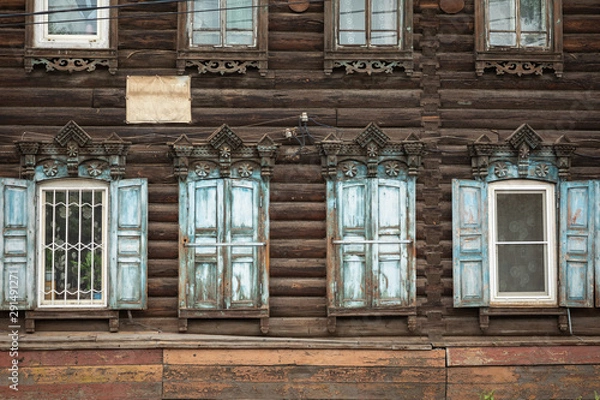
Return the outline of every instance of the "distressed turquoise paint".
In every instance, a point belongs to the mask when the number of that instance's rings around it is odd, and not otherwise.
[[[148,208],[146,179],[128,179],[111,182],[110,191],[111,196],[109,253],[110,251],[109,277],[110,299],[109,304],[111,309],[144,309],[147,305],[147,220]]]
[[[34,228],[35,224],[34,183],[30,181],[6,178],[0,180],[0,226],[2,230],[2,236],[0,240],[0,275],[2,282],[0,289],[0,310],[11,310],[11,304],[19,310],[32,309],[35,290],[34,257],[35,251]]]
[[[487,183],[473,180],[453,180],[452,184],[453,254],[454,302],[455,307],[477,307],[489,305],[489,266],[488,262],[487,189]]]
[[[559,232],[560,238],[559,253],[560,305],[568,307],[594,307],[594,241],[597,234],[595,225],[596,221],[595,214],[599,212],[595,208],[596,203],[595,182],[591,181],[583,181],[581,182],[561,182],[560,187],[560,209]]]

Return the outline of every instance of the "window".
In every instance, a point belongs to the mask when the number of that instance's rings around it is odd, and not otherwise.
[[[106,306],[106,284],[107,268],[106,229],[108,224],[107,211],[108,206],[107,185],[103,183],[66,180],[59,183],[47,182],[40,184],[38,189],[40,228],[38,267],[39,274],[38,285],[38,306],[42,307],[49,306],[53,307]]]
[[[58,313],[66,318],[110,318],[112,331],[118,328],[118,309],[143,309],[146,303],[146,270],[147,182],[142,179],[124,179],[124,157],[130,144],[113,135],[101,142],[95,142],[75,122],[70,122],[58,133],[53,143],[25,141],[17,142],[24,179],[0,178],[0,224],[6,233],[0,249],[4,278],[11,274],[18,277],[18,295],[16,299],[6,285],[0,289],[2,309],[8,309],[16,300],[21,310],[36,310],[26,312],[27,331],[33,331],[35,319],[61,318]],[[102,310],[117,310],[103,313]]]
[[[266,136],[256,144],[245,144],[228,127],[223,126],[204,142],[193,145],[185,135],[169,146],[175,161],[175,171],[180,178],[179,193],[181,238],[180,255],[180,283],[179,304],[180,331],[186,331],[189,318],[259,318],[263,333],[268,332],[269,300],[268,281],[268,239],[269,177],[277,146]]]
[[[476,13],[476,49],[477,63],[476,67],[478,75],[482,75],[485,68],[496,68],[496,72],[500,74],[505,73],[521,75],[532,74],[541,75],[546,68],[553,68],[557,77],[562,75],[562,4],[560,0],[484,0],[475,3]]]
[[[77,71],[92,71],[98,66],[107,66],[112,74],[116,71],[116,31],[117,27],[116,18],[115,0],[28,0],[27,7],[31,14],[29,21],[25,64],[26,70],[31,71],[35,65],[44,65],[48,71],[55,70],[72,72]]]
[[[415,329],[414,308],[416,303],[415,230],[415,193],[416,169],[419,163],[422,144],[412,136],[400,145],[388,144],[389,138],[372,123],[352,144],[342,142],[331,135],[320,144],[327,167],[323,170],[327,181],[328,225],[328,273],[330,330],[335,329],[335,319],[339,316],[374,315],[408,315],[410,329]]]
[[[178,58],[178,67],[180,74],[188,67],[197,68],[199,73],[245,73],[248,68],[257,68],[262,75],[266,75],[267,61],[267,18],[268,5],[266,0],[194,0],[180,2]]]
[[[517,315],[547,314],[565,317],[564,311],[556,307],[593,307],[596,297],[596,306],[600,306],[600,266],[596,262],[599,237],[597,227],[600,222],[600,181],[568,181],[570,157],[575,148],[566,141],[547,144],[527,125],[523,125],[503,143],[492,143],[485,135],[469,147],[476,180],[453,180],[453,248],[454,302],[456,307],[486,307],[482,328],[487,327],[487,317],[493,313]],[[524,312],[517,309],[536,309]]]
[[[383,72],[390,73],[397,67],[402,67],[409,76],[413,72],[412,51],[412,0],[384,0],[380,1],[364,0],[334,0],[325,4],[325,14],[326,21],[331,21],[330,28],[326,30],[325,47],[325,73],[330,74],[334,68],[344,67],[347,73],[361,72],[369,74]]]
[[[516,304],[533,300],[538,304],[556,304],[555,221],[555,208],[554,185],[535,181],[530,182],[518,180],[514,180],[490,183],[489,188],[490,246],[491,304]]]

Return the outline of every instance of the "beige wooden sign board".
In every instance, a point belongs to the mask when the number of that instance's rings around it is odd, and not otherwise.
[[[190,80],[189,76],[128,76],[126,92],[126,123],[191,123],[191,101]]]

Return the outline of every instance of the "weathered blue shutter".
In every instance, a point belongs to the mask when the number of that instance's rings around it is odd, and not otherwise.
[[[593,181],[594,188],[593,205],[592,207],[595,212],[595,228],[593,232],[594,234],[593,241],[594,239],[594,252],[595,278],[595,293],[596,307],[600,307],[600,180]]]
[[[370,285],[371,277],[367,270],[367,248],[366,244],[368,223],[367,196],[368,189],[365,180],[359,181],[342,181],[338,183],[338,210],[339,218],[338,233],[342,242],[338,246],[338,260],[340,260],[340,268],[337,294],[340,307],[367,307],[369,300],[367,290]],[[359,242],[352,244],[344,244],[344,242]]]
[[[227,283],[228,294],[225,299],[228,308],[249,308],[258,306],[260,295],[260,290],[258,281],[259,275],[259,256],[260,246],[258,242],[259,220],[259,186],[257,181],[232,179],[228,181],[229,201],[230,210],[227,214],[229,220],[226,225],[229,229],[226,235],[228,240],[232,245],[225,248],[229,267]],[[235,246],[236,243],[246,243],[246,246]]]
[[[411,288],[409,244],[397,242],[408,240],[408,207],[407,182],[402,180],[380,179],[373,179],[374,194],[372,215],[378,217],[373,219],[373,238],[376,242],[373,246],[374,306],[409,305]],[[397,243],[390,244],[382,244],[383,241],[392,241]]]
[[[452,185],[453,207],[453,265],[454,303],[455,307],[476,307],[489,305],[489,270],[487,228],[488,213],[487,198],[487,183],[471,180],[453,180]]]
[[[0,309],[5,310],[15,309],[20,310],[33,308],[35,287],[34,259],[35,249],[35,218],[34,183],[31,181],[6,178],[0,180],[0,226],[2,230],[2,236],[0,240],[0,268],[2,283],[0,290]]]
[[[187,224],[188,231],[187,235],[190,246],[188,250],[192,255],[187,261],[186,273],[187,277],[186,288],[188,307],[207,309],[215,309],[222,308],[222,274],[224,261],[222,255],[222,248],[215,245],[223,242],[224,237],[223,202],[223,180],[213,179],[188,182],[189,196],[189,212]]]
[[[110,190],[111,194],[110,234],[109,287],[110,307],[114,309],[142,309],[146,307],[147,299],[147,215],[148,211],[147,190],[147,179],[125,179],[111,182]]]
[[[598,227],[595,227],[595,208],[594,181],[583,181],[581,182],[564,182],[560,184],[560,220],[559,224],[560,242],[559,264],[560,284],[560,305],[568,307],[594,307],[594,236]]]

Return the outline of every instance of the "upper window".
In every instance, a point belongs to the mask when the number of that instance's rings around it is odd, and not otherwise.
[[[600,205],[598,201],[600,181],[565,181],[569,173],[570,157],[575,148],[566,141],[544,144],[536,133],[527,125],[523,125],[504,143],[493,144],[485,136],[469,147],[476,180],[453,180],[453,225],[454,299],[456,307],[593,307],[596,296],[596,305],[600,307],[600,266],[594,262],[597,252],[598,232],[595,227],[600,223]]]
[[[129,144],[114,135],[101,142],[94,142],[75,122],[69,122],[50,143],[21,140],[16,145],[22,157],[22,173],[25,179],[0,178],[0,225],[5,233],[0,252],[2,276],[13,273],[18,279],[17,298],[12,297],[7,285],[0,288],[2,308],[8,308],[11,302],[18,303],[21,309],[140,309],[146,306],[146,258],[147,182],[141,179],[122,179],[124,172],[124,160]]]
[[[171,145],[171,153],[175,160],[175,170],[180,179],[179,191],[181,244],[180,251],[180,282],[179,305],[180,331],[187,331],[187,319],[192,318],[260,318],[262,332],[267,333],[269,312],[268,267],[268,231],[269,177],[277,146],[266,135],[259,143],[246,145],[228,127],[224,126],[202,143],[193,144],[184,136]]]
[[[528,74],[542,74],[544,68],[552,68],[559,77],[562,73],[562,0],[483,0],[475,2],[476,14],[476,36],[477,74],[482,75],[485,68],[496,68],[497,74],[505,73],[521,75]]]
[[[262,75],[266,74],[267,62],[267,0],[192,0],[179,2],[179,21],[178,68],[181,73],[188,67],[197,68],[199,73],[245,73],[247,68],[258,68]]]
[[[35,65],[40,64],[45,66],[47,70],[62,70],[71,72],[83,70],[92,71],[98,66],[107,66],[112,74],[116,71],[116,10],[110,7],[116,6],[117,0],[28,0],[27,7],[31,14],[27,34],[26,68],[29,72]]]
[[[412,0],[384,0],[380,1],[364,0],[335,0],[325,3],[325,20],[330,22],[330,29],[326,30],[325,61],[325,72],[329,74],[335,67],[344,67],[347,73],[362,72],[369,74],[380,72],[390,73],[397,67],[402,67],[409,75],[413,72],[412,51]]]
[[[328,255],[328,274],[330,331],[335,328],[334,322],[337,316],[367,315],[409,315],[409,328],[414,329],[414,307],[416,303],[415,232],[415,182],[422,144],[411,137],[401,144],[388,144],[389,138],[374,125],[370,125],[353,143],[345,143],[331,136],[321,142],[326,166],[324,173],[327,183],[327,201],[331,217],[328,221],[328,240],[331,245]]]

